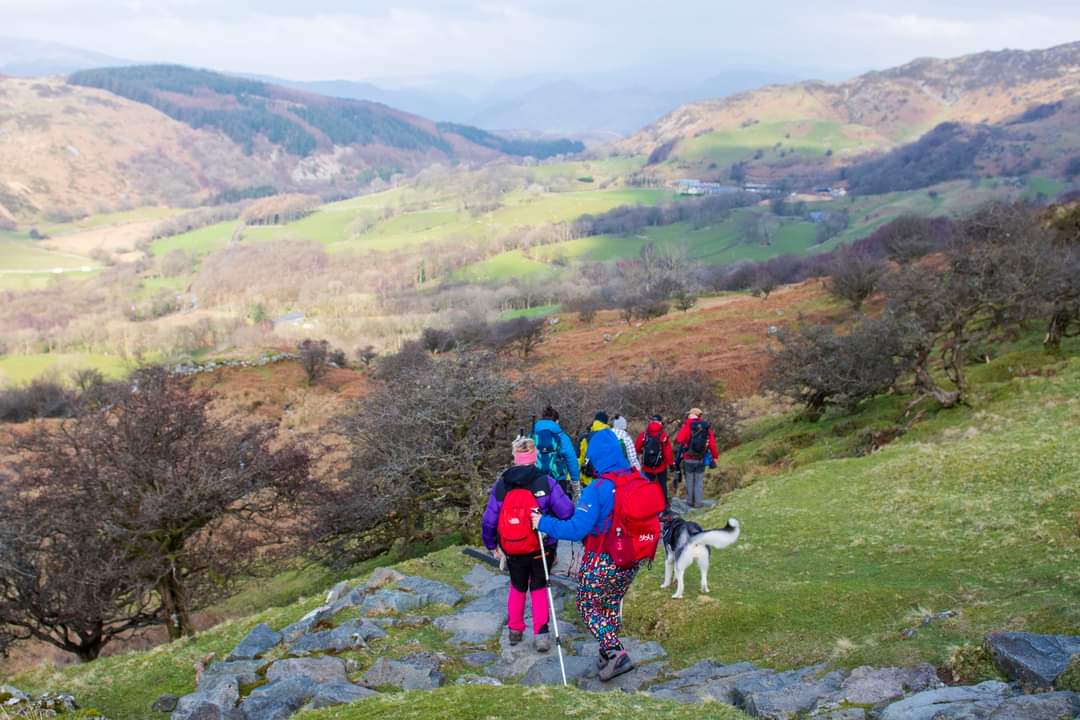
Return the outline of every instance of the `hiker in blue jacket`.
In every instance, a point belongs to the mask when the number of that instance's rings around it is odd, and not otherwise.
[[[540,419],[534,423],[532,434],[538,453],[536,466],[557,480],[567,495],[573,498],[580,496],[580,469],[577,454],[572,440],[559,424],[559,413],[549,404],[544,410]]]
[[[534,515],[534,525],[546,536],[562,540],[584,541],[585,552],[582,559],[577,605],[585,624],[600,646],[600,656],[597,662],[599,679],[606,681],[633,669],[634,665],[618,638],[621,627],[621,602],[636,574],[638,567],[619,568],[603,550],[604,536],[610,526],[614,507],[614,484],[603,475],[629,470],[630,466],[623,451],[622,443],[612,430],[604,429],[593,433],[586,454],[596,472],[596,479],[585,488],[571,517],[563,521],[549,515]]]

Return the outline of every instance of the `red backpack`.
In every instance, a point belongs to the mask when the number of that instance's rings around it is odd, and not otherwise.
[[[497,529],[500,546],[506,555],[533,555],[540,552],[540,545],[537,533],[532,529],[531,518],[532,510],[539,507],[533,492],[526,488],[516,487],[506,494],[501,507],[498,520]]]
[[[603,540],[603,551],[608,553],[617,567],[629,568],[645,560],[651,561],[655,556],[661,533],[659,517],[665,506],[663,492],[657,483],[647,480],[634,469],[627,472],[603,476],[614,484],[614,506],[610,526]]]

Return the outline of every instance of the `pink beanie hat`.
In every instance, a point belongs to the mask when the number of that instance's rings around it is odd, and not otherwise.
[[[515,465],[530,465],[535,464],[537,457],[537,450],[534,442],[530,437],[519,436],[513,443],[512,448]]]

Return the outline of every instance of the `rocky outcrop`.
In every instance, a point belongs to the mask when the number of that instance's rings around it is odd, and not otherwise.
[[[992,656],[995,664],[1004,675],[1029,689],[1046,689],[1054,687],[1057,680],[1066,670],[1072,658],[1080,653],[1080,636],[1040,635],[1023,632],[1000,632],[987,635],[986,645]]]

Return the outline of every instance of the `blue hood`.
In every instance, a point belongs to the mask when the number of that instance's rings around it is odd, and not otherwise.
[[[557,434],[563,431],[558,423],[549,419],[541,419],[536,421],[533,430],[535,434],[543,430],[549,430]]]
[[[630,464],[626,458],[621,440],[609,429],[596,431],[589,440],[586,457],[591,462],[594,469],[598,475],[617,471],[630,469]]]

